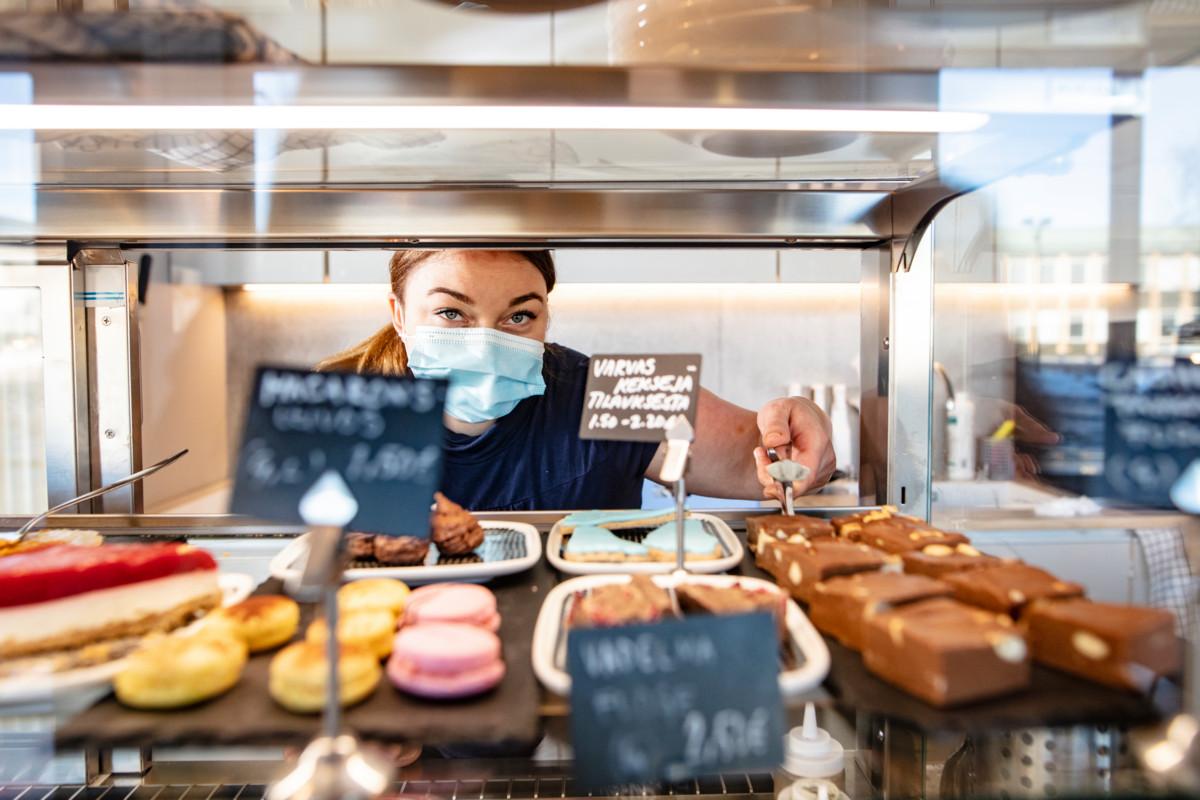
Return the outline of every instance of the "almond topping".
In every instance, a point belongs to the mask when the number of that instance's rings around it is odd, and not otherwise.
[[[933,544],[923,548],[922,552],[929,556],[940,557],[944,557],[953,554],[954,550],[949,546],[942,544]]]
[[[1102,639],[1087,631],[1077,630],[1072,635],[1071,640],[1073,648],[1086,658],[1096,661],[1105,659],[1110,654],[1110,646]]]
[[[792,584],[798,586],[801,584],[802,578],[802,572],[798,563],[794,562],[789,566],[788,573],[788,577]]]
[[[959,544],[956,548],[960,554],[973,557],[977,557],[981,555],[980,551],[968,544]]]
[[[903,646],[903,633],[904,623],[902,619],[896,617],[888,621],[888,633],[894,645],[898,647]]]
[[[1011,663],[1019,663],[1025,660],[1027,653],[1026,642],[1019,636],[989,632],[987,638],[997,656],[1002,660]]]
[[[1013,589],[1008,592],[1008,598],[1013,604],[1018,605],[1023,604],[1027,599],[1024,593],[1016,589]]]

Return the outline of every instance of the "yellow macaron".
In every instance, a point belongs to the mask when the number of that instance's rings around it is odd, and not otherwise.
[[[404,610],[410,592],[409,587],[401,581],[387,578],[370,578],[347,583],[338,590],[339,609],[347,613],[366,610],[386,609],[397,619]]]
[[[340,643],[360,646],[382,659],[390,655],[395,634],[395,619],[389,611],[384,609],[370,609],[341,614],[338,621],[338,638]],[[326,641],[327,627],[323,617],[311,622],[306,632],[306,641],[322,644]]]

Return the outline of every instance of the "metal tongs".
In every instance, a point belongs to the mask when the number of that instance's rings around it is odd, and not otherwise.
[[[784,499],[783,506],[784,513],[789,516],[795,516],[794,506],[793,481],[806,481],[811,474],[810,468],[798,462],[787,459],[781,459],[774,448],[768,448],[766,452],[772,463],[768,465],[767,472],[779,485]]]
[[[176,461],[189,452],[186,448],[154,464],[115,482],[83,494],[52,507],[28,520],[17,532],[18,541],[22,540],[31,529],[51,515],[72,507],[78,504],[124,487],[143,479],[155,473]]]

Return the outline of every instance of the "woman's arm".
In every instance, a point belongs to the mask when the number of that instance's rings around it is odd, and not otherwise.
[[[780,500],[777,484],[766,474],[767,458],[764,447],[774,447],[781,457],[789,457],[810,467],[812,474],[809,480],[794,486],[794,492],[803,493],[825,485],[835,466],[828,417],[810,401],[802,398],[782,398],[770,401],[757,414],[726,401],[701,388],[697,407],[696,437],[691,450],[692,457],[687,476],[687,490],[691,493],[717,497],[744,499],[774,498]],[[666,448],[661,445],[646,472],[646,477],[657,482]]]

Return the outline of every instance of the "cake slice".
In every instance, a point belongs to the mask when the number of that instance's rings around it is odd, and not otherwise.
[[[585,562],[602,562],[647,561],[650,553],[643,544],[623,539],[607,529],[591,526],[578,526],[564,540],[562,547],[562,555],[566,560]]]
[[[984,554],[969,544],[960,544],[952,546],[945,544],[931,544],[914,551],[908,551],[901,554],[905,572],[939,578],[952,573],[1006,563],[1002,560],[990,555]]]
[[[898,554],[923,548],[929,545],[938,544],[954,547],[960,544],[969,544],[969,539],[960,533],[942,531],[919,521],[895,517],[866,523],[859,527],[847,530],[844,537],[851,541],[862,542],[889,553]]]
[[[1081,596],[1085,593],[1081,585],[1063,581],[1045,570],[1024,563],[1014,562],[995,564],[963,572],[947,574],[944,578],[945,582],[954,588],[955,598],[972,605],[1002,613],[1016,614],[1028,603],[1041,599],[1062,599]]]
[[[787,597],[778,590],[764,588],[750,589],[739,584],[727,587],[715,586],[703,583],[682,583],[675,587],[676,598],[683,615],[696,614],[729,615],[768,611],[774,619],[781,637],[786,633]]]
[[[833,538],[835,534],[833,527],[829,520],[801,515],[772,514],[746,518],[747,538],[747,545],[753,550],[761,536],[770,535],[778,539],[786,539],[795,536],[801,536],[809,540],[827,538]]]
[[[99,641],[169,630],[220,604],[216,561],[206,552],[184,544],[117,544],[89,547],[61,545],[0,559],[0,660],[89,645]]]
[[[702,520],[688,518],[684,522],[684,546],[685,560],[710,560],[723,557],[724,551],[718,539],[707,529]],[[674,519],[653,529],[642,541],[642,545],[647,549],[651,560],[660,561],[676,561],[678,546],[677,524]]]
[[[937,598],[902,606],[876,615],[864,624],[863,661],[869,671],[935,707],[952,706],[1006,694],[1029,686],[1031,672],[1026,642],[1009,616],[990,613],[950,599]]]
[[[833,636],[844,645],[855,650],[861,650],[864,624],[870,618],[893,607],[936,597],[949,597],[952,591],[946,583],[924,576],[887,572],[868,572],[834,578],[816,584],[810,598],[808,615],[815,626],[823,632]]]
[[[807,602],[817,584],[832,577],[879,570],[887,566],[898,563],[895,558],[866,545],[839,541],[822,541],[795,543],[764,538],[766,545],[758,561],[760,566],[771,574],[795,598]]]
[[[670,595],[647,576],[635,575],[627,582],[603,585],[576,595],[568,615],[568,627],[575,628],[614,627],[631,624],[656,622],[661,619],[674,616]]]
[[[1034,602],[1023,616],[1035,661],[1113,687],[1141,692],[1147,692],[1158,677],[1175,673],[1181,668],[1182,658],[1180,641],[1175,634],[1175,617],[1168,610],[1093,602],[1081,599]]]

